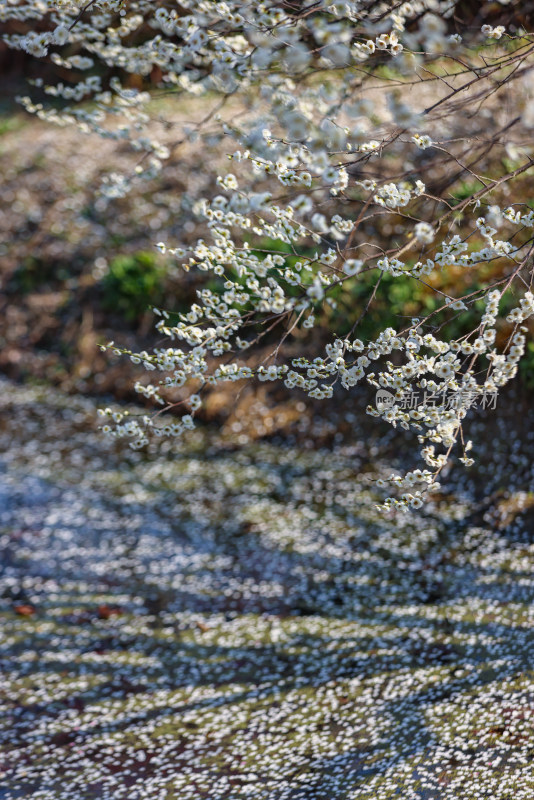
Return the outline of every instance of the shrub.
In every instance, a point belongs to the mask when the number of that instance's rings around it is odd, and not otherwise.
[[[104,293],[103,304],[105,308],[111,311],[118,311],[127,319],[131,321],[136,319],[152,305],[162,299],[162,284],[165,274],[165,269],[158,261],[157,256],[153,253],[140,251],[131,255],[121,255],[114,258],[109,265],[109,269],[102,281],[102,288]]]

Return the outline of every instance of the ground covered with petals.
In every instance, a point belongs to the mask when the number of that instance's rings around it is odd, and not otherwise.
[[[438,499],[422,513],[385,516],[376,511],[376,479],[386,472],[396,443],[391,435],[370,437],[368,422],[354,419],[352,435],[335,435],[332,419],[314,420],[315,431],[330,435],[328,446],[314,447],[305,430],[296,431],[293,439],[250,442],[236,449],[212,431],[195,431],[172,451],[124,454],[93,431],[94,404],[47,390],[2,383],[0,490],[1,597],[0,798],[46,800],[239,800],[381,800],[516,799],[532,797],[534,788],[533,618],[534,580],[534,487],[531,451],[534,428],[527,414],[501,411],[476,472],[453,472]]]

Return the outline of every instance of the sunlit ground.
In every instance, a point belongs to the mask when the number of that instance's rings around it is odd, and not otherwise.
[[[387,518],[375,511],[374,479],[387,472],[396,439],[371,437],[369,418],[355,419],[353,435],[323,449],[274,441],[229,448],[216,433],[197,432],[172,453],[139,454],[112,449],[91,428],[95,410],[91,402],[3,383],[0,440],[4,454],[0,474],[1,628],[0,798],[167,800],[278,800],[532,798],[534,794],[534,608],[533,423],[512,408],[485,435],[480,464],[470,472],[454,470],[439,503],[416,515]]]

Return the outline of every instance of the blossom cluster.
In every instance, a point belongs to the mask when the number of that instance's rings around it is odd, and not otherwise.
[[[51,62],[74,76],[72,83],[35,80],[35,88],[56,101],[53,107],[23,96],[23,107],[42,118],[119,141],[128,141],[142,156],[131,176],[115,172],[103,178],[102,195],[110,202],[127,194],[133,181],[159,170],[172,149],[152,133],[150,99],[161,90],[219,102],[206,117],[207,133],[225,143],[233,170],[217,175],[217,192],[194,203],[200,234],[196,244],[160,241],[155,246],[184,270],[205,277],[190,308],[174,315],[156,308],[158,333],[169,340],[165,346],[140,354],[109,345],[159,377],[154,383],[137,381],[137,393],[165,408],[179,395],[186,412],[180,421],[162,422],[162,415],[110,420],[105,429],[141,448],[150,434],[178,436],[193,424],[208,389],[222,382],[277,381],[314,399],[327,399],[362,382],[393,391],[398,404],[384,411],[370,404],[368,413],[403,429],[416,431],[428,469],[391,477],[396,489],[433,489],[452,447],[462,438],[462,421],[470,407],[402,409],[403,395],[418,388],[434,394],[450,388],[472,397],[501,388],[515,375],[526,345],[527,322],[534,313],[530,290],[533,213],[520,202],[502,201],[513,181],[531,167],[531,145],[522,141],[504,151],[514,165],[505,176],[493,172],[488,153],[502,153],[502,136],[520,120],[524,94],[517,90],[511,111],[495,108],[495,93],[531,69],[532,37],[522,31],[483,25],[480,31],[453,32],[454,3],[447,0],[405,2],[386,10],[381,3],[318,2],[305,11],[264,2],[184,0],[175,8],[142,0],[101,0],[90,4],[35,0],[2,8],[0,19],[28,24],[27,32],[5,34],[7,45]],[[431,311],[361,340],[357,325],[377,295],[383,278],[426,288],[440,300]],[[284,344],[294,335],[321,327],[325,314],[337,319],[340,292],[355,292],[370,276],[377,279],[349,334],[334,334],[323,355],[288,356]],[[519,305],[507,313],[508,338],[498,346],[499,302],[517,287],[523,288]],[[451,339],[446,324],[457,315],[478,313],[481,302],[486,307],[473,330]],[[385,500],[385,507],[419,506],[420,490]],[[257,354],[273,329],[279,334],[278,343],[262,362]],[[184,138],[202,148],[202,126],[184,127]],[[468,176],[477,182],[462,198],[449,189]],[[472,99],[485,114],[484,123],[463,112]],[[248,113],[222,114],[223,105],[240,102]],[[470,290],[474,272],[480,275],[481,287]],[[484,144],[472,161],[472,140]],[[463,464],[473,463],[464,446]],[[446,278],[460,274],[457,285]]]

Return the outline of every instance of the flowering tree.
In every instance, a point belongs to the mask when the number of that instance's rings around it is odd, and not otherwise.
[[[166,347],[136,353],[108,344],[159,377],[151,383],[137,382],[136,390],[162,407],[156,415],[124,416],[105,409],[105,430],[141,448],[151,434],[176,436],[193,425],[207,388],[222,382],[278,381],[313,398],[328,398],[365,380],[378,391],[367,413],[417,434],[426,468],[390,477],[394,495],[384,499],[384,507],[420,507],[456,445],[466,466],[473,463],[461,424],[471,407],[482,398],[493,397],[517,372],[534,310],[532,253],[534,212],[529,206],[526,179],[532,166],[534,36],[510,3],[501,0],[498,19],[491,19],[483,3],[470,20],[454,0],[420,0],[392,3],[357,0],[262,2],[195,0],[6,0],[0,6],[6,44],[59,67],[71,82],[34,81],[37,91],[56,99],[51,105],[22,96],[23,107],[42,118],[129,143],[142,154],[134,174],[109,174],[102,191],[111,199],[126,194],[134,182],[155,174],[170,150],[153,136],[149,100],[157,94],[205,96],[211,107],[202,123],[183,128],[182,137],[196,143],[202,161],[203,136],[220,136],[232,169],[216,178],[220,191],[195,205],[201,237],[193,248],[174,241],[154,244],[185,269],[206,274],[191,309],[179,315],[155,308],[158,332],[169,340]],[[365,320],[400,285],[417,310],[394,328],[387,320],[364,326]],[[165,418],[160,411],[181,405],[186,414]],[[223,123],[223,108],[246,110]],[[312,354],[306,336],[325,345]],[[313,334],[328,325],[330,341]]]

